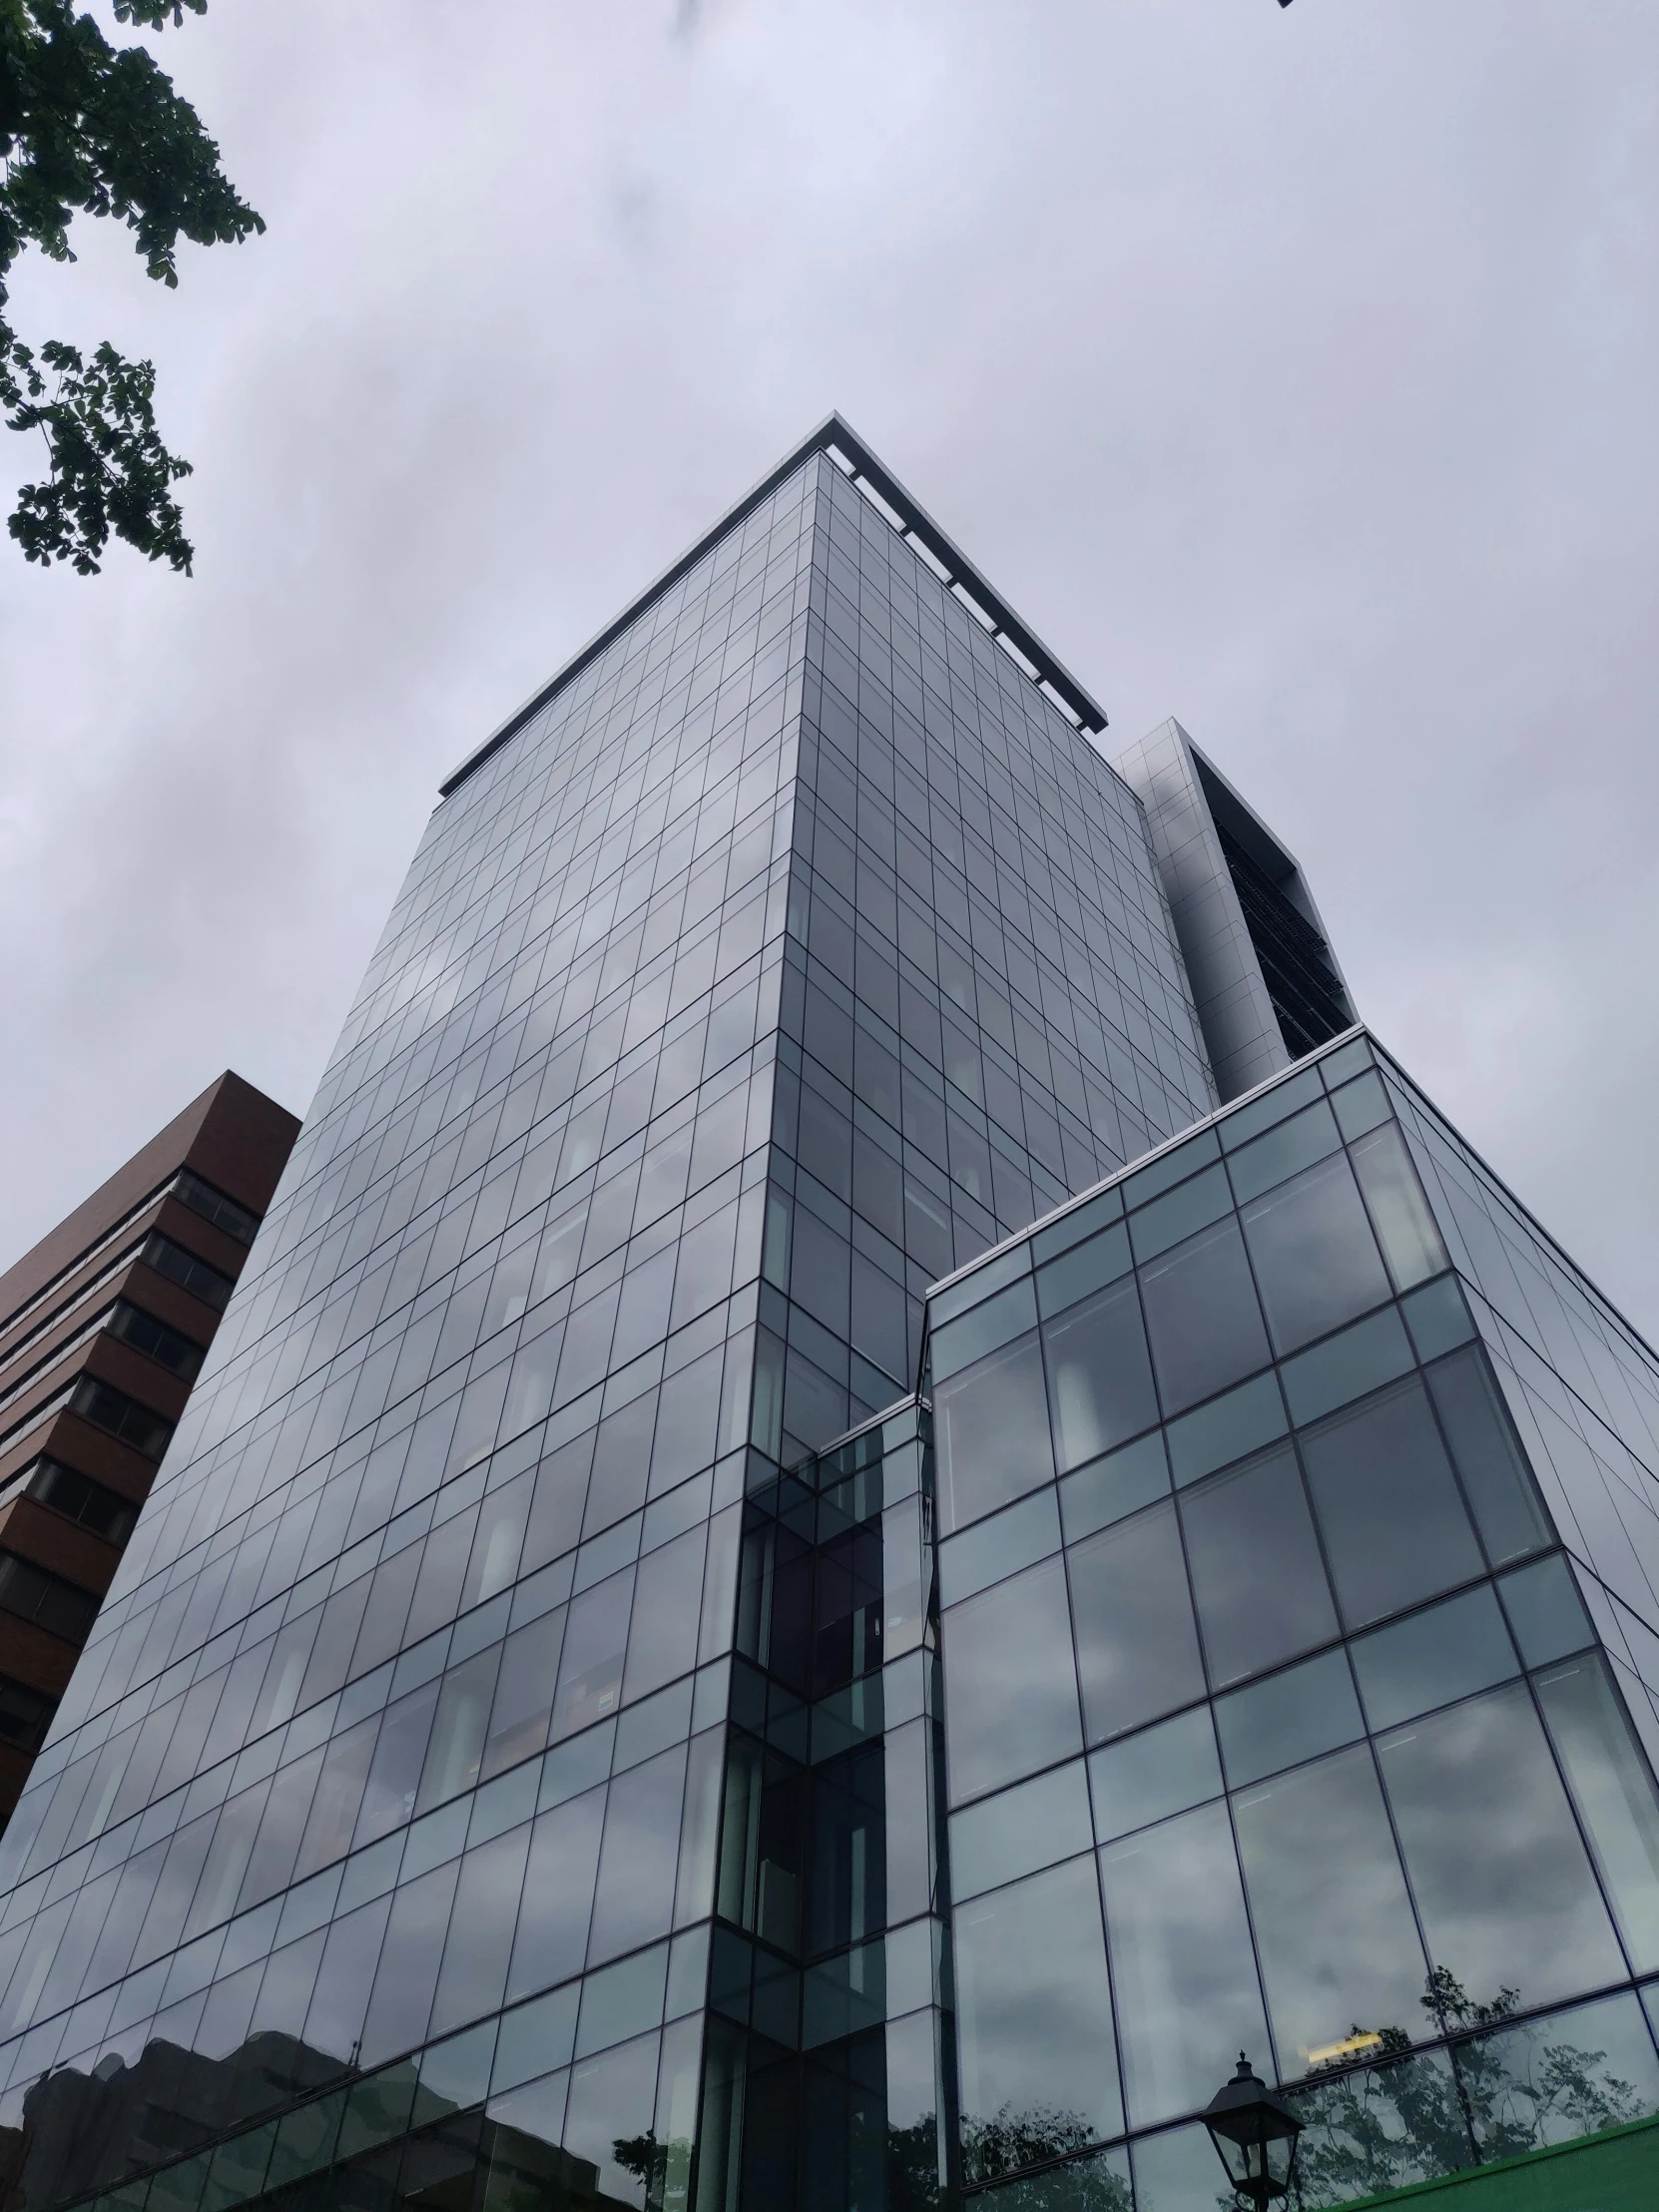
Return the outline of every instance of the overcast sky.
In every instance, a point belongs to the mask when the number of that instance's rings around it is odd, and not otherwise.
[[[118,549],[94,582],[0,553],[1,1267],[228,1064],[302,1112],[446,770],[833,405],[845,415],[1107,708],[1115,746],[1175,713],[1304,861],[1365,1017],[1640,1327],[1659,1336],[1653,950],[1659,925],[1655,664],[1659,15],[1651,0],[218,0],[157,43],[271,230],[248,247],[185,251],[179,291],[149,284],[119,232],[82,222],[75,270],[23,265],[14,299],[27,334],[111,339],[158,362],[163,430],[198,469],[184,489],[199,569],[188,582]],[[5,507],[35,455],[0,436]]]

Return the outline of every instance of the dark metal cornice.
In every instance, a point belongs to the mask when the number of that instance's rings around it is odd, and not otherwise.
[[[1091,734],[1106,728],[1106,713],[1003,600],[838,413],[832,413],[808,436],[501,725],[440,785],[440,799],[446,799],[634,622],[651,601],[686,575],[720,539],[765,501],[815,454],[823,453],[857,485],[949,590],[1074,727]]]

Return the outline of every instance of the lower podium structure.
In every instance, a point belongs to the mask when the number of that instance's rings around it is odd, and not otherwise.
[[[1140,761],[1158,820],[1094,745],[1099,710],[849,432],[831,421],[463,769],[444,795],[0,1854],[0,2157],[7,2212],[613,2208],[678,2212],[1216,2212],[1225,2180],[1199,2115],[1245,2053],[1301,2116],[1300,2203],[1323,2208],[1452,2175],[1477,2212],[1578,2155],[1609,2210],[1659,2104],[1659,1364],[1358,1024],[1328,1031],[1349,1000],[1295,863],[1173,725]]]

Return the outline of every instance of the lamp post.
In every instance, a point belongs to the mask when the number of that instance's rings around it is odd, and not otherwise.
[[[1298,2141],[1304,2123],[1270,2092],[1241,2051],[1237,2072],[1212,2100],[1205,2113],[1205,2122],[1239,2202],[1264,2212],[1273,2201],[1287,2197],[1294,2168]]]

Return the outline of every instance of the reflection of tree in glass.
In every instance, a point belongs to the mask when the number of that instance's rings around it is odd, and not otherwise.
[[[1571,2134],[1588,2134],[1638,2116],[1641,2104],[1633,2084],[1599,2071],[1607,2054],[1560,2042],[1531,2042],[1524,2074],[1512,2070],[1513,2036],[1478,2032],[1502,2027],[1517,2011],[1519,1991],[1506,1985],[1489,2001],[1472,2000],[1449,1968],[1433,1968],[1418,2002],[1439,2033],[1475,2032],[1455,2045],[1455,2066],[1441,2053],[1413,2053],[1411,2036],[1400,2026],[1351,2032],[1378,2034],[1378,2058],[1373,2064],[1338,2076],[1303,2089],[1292,2096],[1306,2123],[1298,2161],[1299,2195],[1306,2211],[1457,2171],[1475,2162],[1470,2126],[1484,2159],[1504,2158]]]
[[[960,2129],[965,2172],[978,2181],[1013,2174],[1093,2147],[1099,2133],[1082,2114],[1067,2109],[1037,2105],[1017,2111],[1005,2105],[989,2118],[964,2115]],[[997,2191],[991,2201],[998,2212],[1131,2212],[1132,2198],[1127,2180],[1102,2160],[1083,2160],[1046,2174],[1033,2174],[1016,2187]],[[916,2199],[920,2205],[937,2199]]]
[[[660,2142],[652,2128],[635,2137],[616,2139],[612,2146],[614,2162],[645,2185],[645,2201],[651,2212],[682,2212],[687,2200],[692,2144],[677,2138]]]
[[[938,2205],[938,2123],[930,2112],[922,2112],[922,2117],[906,2128],[887,2129],[887,2212],[934,2212]]]
[[[939,2203],[937,2130],[935,2116],[929,2112],[908,2126],[886,2128],[887,2212],[935,2212]]]

